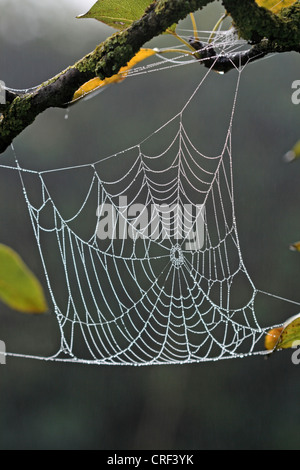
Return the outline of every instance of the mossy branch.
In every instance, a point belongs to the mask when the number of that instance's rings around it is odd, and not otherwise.
[[[294,50],[299,47],[300,43],[300,4],[299,2],[288,8],[283,9],[280,15],[275,15],[270,11],[258,6],[254,0],[222,0],[227,11],[232,17],[237,28],[240,34],[244,39],[253,43],[258,43],[266,38],[272,43],[282,47],[285,50]]]
[[[124,31],[116,33],[101,44],[92,52],[73,65],[39,86],[29,93],[21,95],[8,90],[5,105],[0,105],[0,110],[3,114],[0,119],[0,153],[4,152],[17,136],[27,127],[33,123],[36,117],[47,109],[54,107],[62,108],[71,101],[76,90],[89,80],[98,75],[102,79],[116,74],[139,50],[146,43],[153,38],[163,33],[167,28],[185,18],[188,14],[203,8],[215,0],[157,0],[149,6],[142,18],[134,23]],[[300,21],[300,8],[299,3],[283,11],[281,16],[277,16],[262,8],[258,7],[254,0],[223,0],[223,4],[234,20],[237,29],[243,38],[256,44],[255,57],[273,52],[299,51],[300,37],[299,25]]]

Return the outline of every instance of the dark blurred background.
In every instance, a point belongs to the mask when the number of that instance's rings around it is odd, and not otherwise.
[[[103,367],[41,362],[10,357],[0,371],[0,449],[103,449],[107,450],[172,449],[300,449],[300,443],[300,369],[291,363],[291,350],[274,355],[266,361],[260,357],[195,365],[150,367]],[[300,168],[299,164],[286,165],[282,157],[300,137],[299,108],[291,103],[291,83],[299,78],[299,57],[295,53],[275,56],[249,66],[243,73],[234,122],[233,153],[236,210],[241,246],[246,266],[257,288],[299,302],[300,255],[289,251],[289,244],[300,239]],[[64,110],[49,110],[18,138],[14,144],[21,166],[40,170],[90,162],[136,144],[180,110],[205,72],[196,64],[126,79],[124,83],[110,87],[94,99],[71,107],[67,121]],[[90,51],[113,31],[94,21],[75,19],[76,15],[86,12],[94,2],[82,0],[39,1],[0,0],[1,79],[10,87],[23,88],[34,86],[51,77]],[[16,249],[42,281],[44,274],[18,177],[14,171],[0,170],[1,213],[0,240]],[[39,356],[55,353],[59,346],[59,336],[54,313],[39,317],[22,316],[1,305],[0,336],[9,351],[23,353],[34,350]],[[212,135],[225,133],[232,96],[228,97],[226,90],[233,89],[237,76],[233,71],[225,77],[212,73],[194,118],[202,132],[202,152],[210,154]],[[265,326],[282,322],[298,311],[298,306],[273,300],[257,312],[258,321]],[[216,2],[198,16],[198,29],[211,30],[223,10]],[[0,159],[3,164],[11,163],[12,153],[9,149]],[[151,42],[152,47],[167,44],[165,37]],[[189,22],[180,26],[190,28]]]

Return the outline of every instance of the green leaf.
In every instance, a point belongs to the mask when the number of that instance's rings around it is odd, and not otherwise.
[[[24,313],[32,313],[36,314],[45,313],[48,309],[47,303],[41,285],[34,275],[25,264],[17,253],[10,248],[0,243],[0,299],[11,308]]]
[[[125,29],[135,21],[142,17],[147,7],[151,4],[153,0],[98,0],[90,10],[85,14],[78,17],[79,18],[93,18],[107,25],[115,28],[119,30]]]
[[[154,0],[98,0],[87,13],[79,16],[76,18],[93,18],[107,25],[119,30],[122,30],[128,27],[135,21],[142,17],[146,9]],[[176,28],[176,24],[167,29],[167,32],[173,33]]]

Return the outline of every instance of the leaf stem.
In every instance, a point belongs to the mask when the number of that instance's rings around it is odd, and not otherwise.
[[[208,41],[208,44],[210,44],[212,43],[215,36],[215,34],[221,25],[224,20],[229,16],[227,12],[226,13],[222,15],[222,16],[218,21],[213,29]]]
[[[157,49],[154,49],[157,53],[162,54],[167,53],[171,53],[175,52],[176,53],[180,53],[185,55],[189,55],[193,57],[195,57],[195,50],[193,49],[192,48],[193,52],[188,51],[183,49],[172,48],[168,49],[161,49],[155,48]]]
[[[195,40],[198,41],[199,39],[198,33],[197,26],[195,18],[195,15],[192,13],[190,13],[190,16],[193,27],[193,32]]]
[[[177,34],[177,33],[172,31],[171,33],[175,38],[186,46],[192,51],[194,52],[194,48],[188,43],[190,42],[188,42]]]

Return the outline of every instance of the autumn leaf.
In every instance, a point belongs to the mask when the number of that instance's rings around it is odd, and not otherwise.
[[[294,161],[299,159],[300,157],[300,139],[294,146],[291,150],[284,155],[284,161],[286,161],[288,163],[294,162]]]
[[[297,242],[296,242],[290,245],[290,250],[293,251],[300,252],[300,241],[299,241]]]
[[[73,97],[72,102],[76,101],[88,95],[93,92],[102,88],[108,85],[121,82],[126,78],[130,70],[136,65],[147,58],[152,56],[156,54],[156,51],[152,49],[142,49],[128,62],[127,66],[121,68],[119,72],[111,77],[102,80],[99,78],[95,78],[89,81],[77,90]]]
[[[272,11],[272,12],[276,14],[280,13],[283,8],[286,8],[293,5],[293,4],[297,3],[298,0],[256,0],[256,3],[260,6]]]
[[[300,313],[288,320],[282,327],[273,329],[268,332],[265,339],[265,346],[267,350],[274,350],[294,348],[297,343],[299,346],[300,338]]]
[[[10,248],[0,243],[0,300],[13,309],[25,313],[32,313],[36,314],[45,313],[48,309],[43,290],[38,280],[25,264],[17,253]]]
[[[269,331],[266,336],[265,341],[265,348],[270,351],[274,350],[276,347],[278,343],[280,336],[281,335],[283,331],[283,327],[279,328],[275,328]]]

